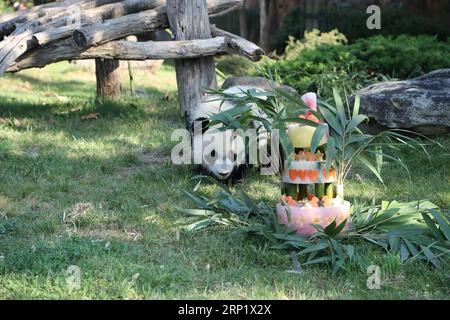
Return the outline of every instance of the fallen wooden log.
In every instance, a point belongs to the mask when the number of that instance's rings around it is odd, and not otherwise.
[[[44,31],[45,29],[63,26],[69,22],[75,24],[77,19],[73,17],[73,13],[79,13],[84,8],[90,8],[100,4],[110,3],[118,0],[85,0],[71,1],[67,0],[59,3],[55,3],[51,15],[44,14],[44,16],[34,21],[15,25],[14,30],[7,38],[0,43],[0,76],[4,73],[10,64],[23,54],[38,45],[35,38],[33,38],[33,34]],[[15,19],[20,19],[24,16],[19,16]]]
[[[227,40],[223,37],[214,37],[216,38],[185,41],[166,41],[162,42],[156,41],[143,42],[115,41],[85,50],[76,46],[71,38],[65,40],[57,43],[53,43],[46,46],[37,48],[23,56],[20,60],[16,62],[7,69],[7,72],[15,72],[30,68],[43,67],[51,63],[67,60],[95,59],[100,58],[105,59],[128,60],[172,59],[184,59],[197,58],[227,53]]]
[[[229,52],[241,55],[246,57],[252,61],[257,61],[261,60],[263,55],[265,54],[263,50],[259,47],[253,43],[245,39],[233,34],[218,28],[213,25],[211,27],[212,36],[217,37],[225,37],[227,40],[227,44],[229,48]]]
[[[165,6],[154,7],[162,3],[161,0],[149,0],[145,1],[127,0],[85,11],[83,15],[85,23],[90,23],[104,18],[140,10],[144,8],[150,8],[148,10],[111,19],[104,22],[92,24],[73,33],[75,41],[78,45],[85,48],[123,38],[135,34],[137,30],[146,32],[169,27]],[[67,12],[79,11],[80,1],[73,4],[50,18],[46,17],[29,24],[21,25],[20,29],[16,29],[8,39],[0,43],[0,76],[4,73],[10,65],[26,52],[38,46],[73,35],[71,29],[75,29],[82,21],[73,21],[73,17],[67,16]],[[208,11],[212,16],[227,12],[242,5],[242,0],[208,0]],[[92,0],[79,0],[86,1],[84,5],[92,5]],[[112,0],[97,0],[103,3]]]
[[[83,23],[93,23],[106,18],[136,12],[143,9],[152,9],[165,2],[162,0],[147,0],[143,1],[135,0],[128,0],[110,4],[111,0],[87,1],[84,2],[84,6],[89,8],[95,5],[95,3],[106,4],[89,10],[83,10],[83,6],[77,1],[67,8],[63,8],[51,18],[45,17],[39,21],[28,24],[22,25],[19,30],[15,30],[12,36],[0,44],[0,75],[4,73],[8,66],[16,60],[23,54],[36,46],[45,44],[71,35],[73,31]],[[67,16],[68,13],[72,13],[72,15]]]
[[[176,49],[179,44],[183,48],[189,45],[184,42],[177,41],[151,42],[137,43],[132,44],[122,41],[109,43],[95,47],[90,48],[87,50],[76,45],[73,38],[67,39],[36,48],[27,53],[7,69],[8,72],[16,72],[25,69],[37,67],[43,67],[51,63],[66,60],[71,60],[101,58],[127,60],[165,59],[191,58],[195,58],[195,46],[200,46],[207,45],[207,43],[193,41],[191,49]],[[254,61],[259,61],[264,53],[262,49],[250,42],[237,36],[222,30],[214,26],[211,26],[213,36],[220,38],[225,36],[226,49],[222,49],[222,46],[217,46],[217,54],[226,53],[233,53],[242,55]],[[214,52],[213,45],[208,49],[204,49],[205,52]],[[143,50],[143,54],[139,54],[139,50]],[[158,50],[161,54],[157,54]]]
[[[85,48],[108,42],[113,40],[122,39],[130,35],[136,34],[137,30],[142,33],[163,29],[169,27],[166,8],[165,6],[161,6],[152,10],[143,11],[135,14],[132,14],[103,22],[97,23],[75,31],[74,36],[75,42],[81,47]],[[209,16],[217,16],[238,8],[242,7],[242,0],[207,0]]]
[[[101,22],[115,18],[147,10],[150,10],[165,4],[165,0],[125,0],[118,3],[114,3],[101,6],[88,10],[82,12],[82,19],[81,19],[83,23],[94,23]]]
[[[81,16],[80,22],[82,25],[93,24],[99,21],[103,21],[139,12],[143,10],[151,10],[165,3],[165,0],[126,0],[119,3],[113,3],[87,10],[81,12]],[[75,29],[81,26],[75,26],[72,24],[67,25],[64,21],[65,26],[54,28],[46,28],[47,30],[34,34],[33,36],[38,45],[44,45],[57,40],[65,38],[72,35]]]

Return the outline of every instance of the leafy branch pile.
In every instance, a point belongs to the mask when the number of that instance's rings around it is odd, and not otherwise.
[[[270,243],[273,249],[295,251],[304,266],[316,264],[323,264],[329,266],[334,273],[346,269],[353,263],[359,264],[364,263],[357,249],[357,243],[367,242],[383,249],[388,253],[397,254],[402,262],[410,262],[420,260],[424,261],[439,269],[443,270],[448,267],[450,255],[450,213],[439,210],[433,203],[426,201],[420,201],[405,203],[395,202],[383,202],[380,206],[373,203],[369,206],[353,205],[351,212],[351,226],[344,234],[339,233],[345,228],[346,220],[337,226],[333,221],[326,229],[319,225],[314,225],[318,232],[308,237],[298,235],[291,227],[279,224],[274,207],[262,201],[258,202],[252,199],[242,190],[235,194],[226,186],[219,184],[220,189],[214,197],[210,198],[194,193],[186,192],[187,196],[196,204],[196,209],[178,209],[189,216],[179,221],[187,231],[194,232],[217,226],[225,226],[239,229],[249,233],[258,235]],[[205,177],[195,177],[195,179],[205,178],[214,181],[213,179]]]

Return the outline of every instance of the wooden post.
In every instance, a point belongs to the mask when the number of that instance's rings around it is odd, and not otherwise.
[[[180,60],[175,62],[177,78],[178,91],[181,113],[181,115],[189,119],[190,111],[197,106],[203,99],[203,88],[217,88],[214,57],[203,57],[201,58]],[[166,4],[169,23],[174,34],[176,40],[183,40],[206,39],[211,38],[211,30],[209,20],[206,0],[167,0]]]
[[[243,5],[239,12],[239,18],[240,32],[240,36],[245,39],[249,38],[248,37],[248,28],[246,16],[245,0],[244,0]]]
[[[277,0],[261,0],[260,3],[260,44],[261,48],[267,52],[269,52],[274,49],[274,39],[273,35],[278,29],[278,15]]]
[[[96,68],[97,90],[97,99],[102,100],[115,100],[120,98],[122,91],[119,74],[119,60],[111,60],[95,59]]]

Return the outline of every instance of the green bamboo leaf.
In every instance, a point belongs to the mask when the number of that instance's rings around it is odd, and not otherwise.
[[[300,243],[298,244],[304,247],[308,247],[311,243],[306,241],[303,237],[296,234],[289,234],[281,233],[283,234],[277,233],[273,233],[273,236],[278,239],[283,240],[295,242]]]
[[[379,171],[376,166],[377,165],[372,164],[369,159],[365,156],[361,154],[360,154],[358,158],[359,161],[363,164],[378,178],[380,182],[384,184],[384,182]]]
[[[244,113],[251,111],[251,107],[247,105],[242,106],[236,107],[225,111],[221,111],[220,113],[215,114],[211,116],[210,120],[216,120],[222,116],[233,117],[233,118]]]
[[[356,128],[363,122],[369,119],[368,118],[368,117],[364,115],[355,115],[350,121],[347,126],[346,129],[350,132]]]
[[[315,264],[319,264],[328,263],[331,261],[331,258],[327,256],[322,257],[318,258],[317,258],[306,262],[301,265],[304,266],[311,265]]]
[[[344,136],[344,132],[343,127],[339,122],[339,119],[332,113],[328,110],[322,107],[318,107],[318,108],[320,112],[323,116],[325,120],[337,134],[341,136],[341,137]]]
[[[354,143],[358,143],[366,141],[372,138],[373,138],[373,136],[368,134],[359,134],[355,135],[351,135],[347,140],[345,146],[350,145]]]
[[[408,258],[410,254],[410,253],[406,245],[402,243],[400,245],[400,258],[401,262],[405,262]]]
[[[359,113],[361,100],[359,95],[356,95],[355,98],[353,110],[353,118],[355,118]]]
[[[430,217],[428,214],[429,213],[422,212],[422,216],[428,228],[435,238],[437,240],[442,240],[444,239],[443,234],[436,226],[434,222]]]
[[[343,102],[337,89],[335,88],[333,88],[333,94],[335,102],[336,108],[336,112],[341,122],[342,128],[345,130],[347,122],[347,119]]]
[[[331,136],[332,137],[329,137],[325,152],[326,158],[326,169],[328,172],[331,168],[334,160],[337,154],[337,152],[335,142],[335,138]]]
[[[329,247],[329,243],[325,242],[319,242],[319,243],[312,245],[309,247],[299,252],[298,255],[302,255],[316,251],[320,251],[325,249]]]
[[[302,100],[298,97],[294,95],[292,95],[285,90],[277,88],[274,89],[275,93],[280,94],[278,95],[282,96],[293,103],[298,106],[301,106],[302,104]],[[306,106],[303,110],[307,110]]]
[[[231,195],[231,191],[229,187],[225,184],[224,184],[210,176],[204,175],[197,175],[193,177],[189,180],[206,180],[215,185],[221,188],[227,195]],[[186,190],[185,193],[187,193]]]
[[[323,100],[319,99],[317,99],[317,101],[318,105],[322,105],[323,106],[329,110],[334,113],[336,113],[336,108],[334,107],[329,103]]]
[[[349,219],[346,219],[344,220],[337,226],[335,232],[337,233],[333,236],[336,236],[346,227],[348,220]]]
[[[351,262],[353,258],[355,253],[355,249],[353,245],[347,245],[346,248],[347,254],[350,260]]]
[[[204,219],[199,221],[198,221],[189,225],[184,227],[185,230],[189,232],[193,232],[198,231],[207,227],[210,225],[211,225],[212,221],[209,219]]]
[[[440,228],[440,231],[444,234],[448,241],[450,241],[450,223],[443,217],[441,213],[433,209],[431,209],[430,212],[436,220]]]
[[[336,228],[336,220],[333,220],[332,223],[331,223],[324,229],[324,233],[330,236],[333,236],[334,232]]]
[[[338,271],[339,272],[341,269],[348,270],[344,267],[345,261],[341,260],[338,260],[334,265],[332,272],[332,275],[336,275]]]
[[[183,213],[193,216],[208,216],[215,213],[214,212],[214,211],[209,210],[195,209],[185,209],[177,207],[176,206],[176,210]]]
[[[198,207],[202,209],[210,209],[209,206],[205,200],[190,193],[186,191],[184,191],[184,194],[188,196],[193,202],[195,202]]]
[[[294,150],[292,143],[287,134],[285,130],[280,130],[279,133],[280,142],[282,146],[284,153],[285,159],[289,159],[290,161],[292,158],[290,156]]]
[[[285,123],[297,123],[303,125],[311,126],[314,127],[318,127],[319,125],[319,124],[313,121],[306,119],[295,117],[291,117],[281,120]]]
[[[263,97],[270,97],[275,95],[273,92],[269,91],[261,91],[253,88],[246,91],[242,91],[253,97],[258,97],[256,98]]]
[[[394,235],[390,234],[388,238],[389,240],[389,245],[391,250],[393,254],[396,254],[399,250],[400,245],[400,241],[398,237]]]
[[[330,239],[330,241],[334,250],[337,254],[337,257],[338,255],[340,261],[345,261],[346,258],[342,249],[338,241],[334,239]]]
[[[437,269],[441,269],[441,265],[439,261],[430,249],[431,248],[421,245],[420,244],[420,249],[421,247],[422,251],[429,262],[431,262]]]
[[[380,239],[376,239],[371,237],[370,235],[362,235],[362,238],[369,242],[381,247],[386,250],[388,246],[387,242],[384,241]]]
[[[311,154],[314,154],[316,152],[317,148],[325,135],[328,131],[329,128],[327,124],[320,124],[316,129],[311,140],[310,150]]]
[[[406,239],[404,237],[403,240],[406,245],[413,256],[417,258],[420,258],[420,253],[414,245]]]

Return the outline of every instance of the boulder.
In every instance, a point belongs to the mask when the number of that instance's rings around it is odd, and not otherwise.
[[[261,77],[239,77],[233,76],[226,79],[222,86],[222,89],[227,89],[234,86],[241,86],[256,87],[267,91],[272,90],[275,86],[275,88],[280,89],[284,91],[288,94],[295,97],[299,98],[300,96],[297,91],[293,88],[286,85],[281,85],[277,83],[273,83],[269,80],[265,78]]]
[[[367,115],[371,120],[367,129],[372,132],[387,128],[399,128],[406,129],[426,135],[436,135],[450,132],[450,69],[441,69],[413,79],[402,81],[383,82],[372,85],[361,90],[357,94],[361,95],[361,112]]]

